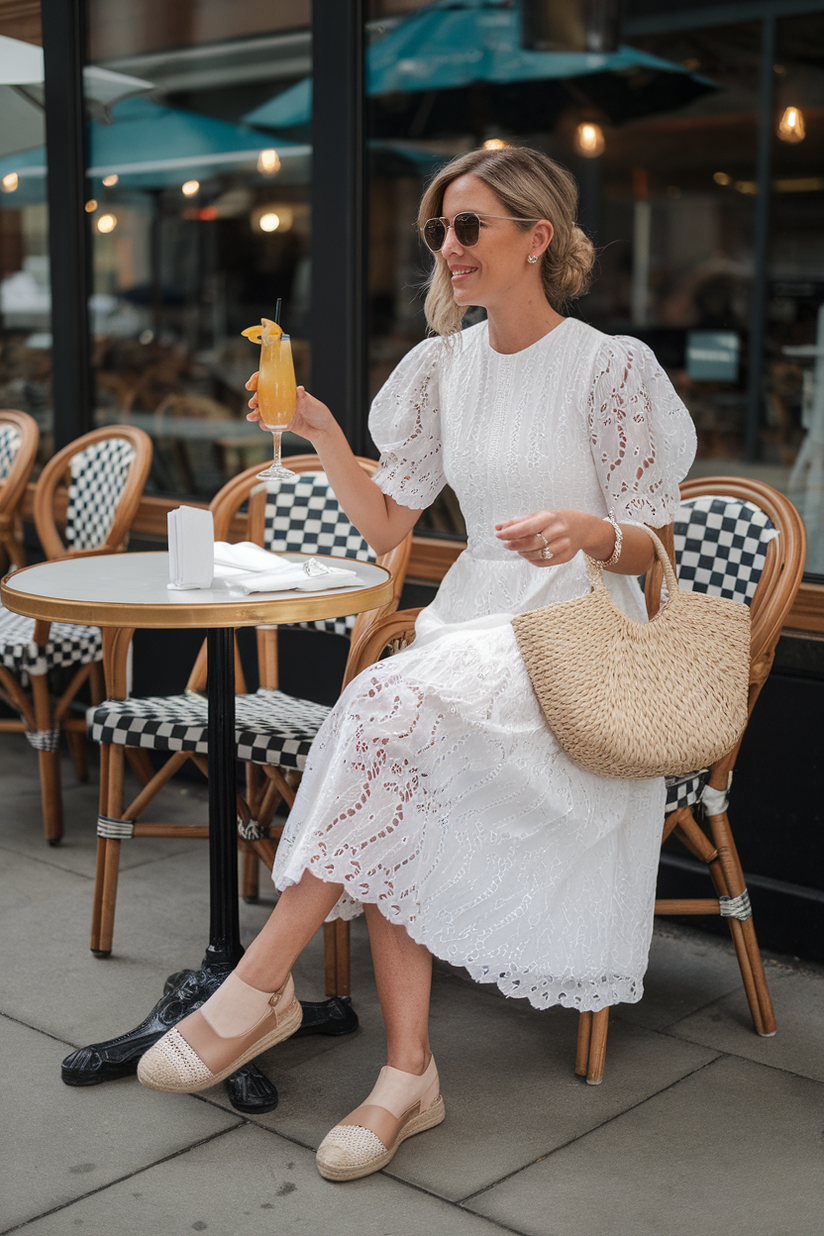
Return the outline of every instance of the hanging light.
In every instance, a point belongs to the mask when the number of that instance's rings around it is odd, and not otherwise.
[[[97,219],[97,227],[98,231],[104,234],[111,233],[117,225],[117,218],[112,214],[104,214]]]
[[[278,155],[276,149],[264,149],[259,152],[257,163],[257,168],[258,172],[264,175],[273,175],[280,169],[281,163]]]
[[[790,143],[797,143],[803,141],[806,135],[805,125],[803,115],[799,107],[789,106],[785,109],[778,126],[778,135],[781,140]]]
[[[605,141],[603,131],[599,125],[591,122],[583,122],[577,126],[575,137],[575,147],[578,153],[587,158],[599,157],[605,149]]]
[[[262,231],[269,233],[276,231],[279,227],[281,222],[280,217],[277,213],[270,211],[265,213],[260,217],[258,225]]]
[[[192,179],[184,183],[181,187],[183,194],[189,197],[196,195],[200,188],[200,182],[194,179]]]
[[[102,184],[106,187],[113,187],[119,182],[119,175],[114,173],[103,177]]]
[[[727,186],[732,182],[732,177],[728,174],[724,172],[717,172],[713,174],[714,182],[722,186]]]
[[[499,138],[491,138],[483,141],[483,148],[489,150],[498,150],[507,148],[508,144],[503,140]]]
[[[96,199],[89,199],[85,204],[84,208],[86,213],[92,213],[98,208],[98,203]]]
[[[18,175],[15,171],[2,176],[2,191],[8,193],[13,193],[18,189],[19,181]]]

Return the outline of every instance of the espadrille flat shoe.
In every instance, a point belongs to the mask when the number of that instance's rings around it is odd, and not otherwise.
[[[271,993],[262,992],[250,986],[232,972],[217,991],[197,1010],[182,1020],[162,1037],[139,1061],[137,1078],[146,1088],[171,1093],[193,1093],[217,1084],[260,1053],[291,1036],[301,1025],[302,1009],[295,996],[291,974],[278,991]]]
[[[377,1083],[365,1101],[326,1135],[317,1152],[317,1168],[325,1179],[336,1181],[348,1181],[376,1172],[389,1163],[404,1139],[440,1124],[445,1118],[444,1104],[440,1093],[437,1069],[432,1056],[423,1075],[410,1074],[387,1066],[382,1067]]]

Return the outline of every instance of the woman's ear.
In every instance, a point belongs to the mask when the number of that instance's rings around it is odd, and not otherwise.
[[[549,245],[554,234],[554,229],[552,223],[547,220],[540,220],[533,230],[532,235],[531,252],[535,254],[540,254],[544,252]]]

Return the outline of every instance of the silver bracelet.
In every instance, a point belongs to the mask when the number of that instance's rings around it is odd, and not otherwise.
[[[623,531],[621,527],[617,522],[614,515],[614,510],[610,509],[608,516],[604,518],[604,522],[609,522],[614,529],[616,538],[614,548],[611,555],[608,559],[601,561],[592,559],[601,567],[608,567],[616,565],[621,557],[623,537]]]

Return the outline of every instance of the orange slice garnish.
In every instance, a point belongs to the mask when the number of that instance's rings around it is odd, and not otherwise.
[[[246,329],[241,332],[242,336],[248,338],[251,342],[259,344],[266,343],[271,343],[281,336],[283,332],[281,327],[273,321],[263,318],[260,324],[255,325]]]

